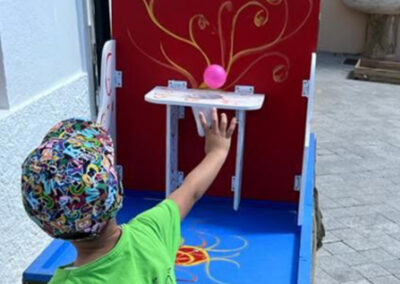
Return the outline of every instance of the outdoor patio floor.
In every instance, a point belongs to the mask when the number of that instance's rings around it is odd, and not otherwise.
[[[385,284],[400,283],[400,110],[400,86],[388,84],[350,80],[346,78],[352,66],[342,64],[346,56],[338,55],[320,54],[318,60],[313,129],[317,138],[317,172],[316,183],[320,193],[320,200],[327,232],[323,247],[318,254],[316,276],[316,284],[335,283],[380,283]]]

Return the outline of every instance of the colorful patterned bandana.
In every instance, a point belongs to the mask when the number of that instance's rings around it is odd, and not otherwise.
[[[94,238],[98,235],[110,219],[115,217],[122,204],[122,187],[118,182],[118,178],[114,166],[114,150],[111,138],[105,130],[91,122],[77,119],[70,119],[59,123],[50,130],[43,140],[41,145],[28,156],[22,166],[22,194],[24,207],[31,219],[52,237],[65,239],[82,240]]]

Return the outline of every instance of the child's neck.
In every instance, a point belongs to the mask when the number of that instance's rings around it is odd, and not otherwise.
[[[107,253],[112,250],[118,241],[121,235],[121,228],[117,224],[115,219],[110,220],[97,239],[89,241],[79,242],[72,242],[76,249],[78,254],[77,258],[73,266],[81,266],[95,260],[99,258]]]

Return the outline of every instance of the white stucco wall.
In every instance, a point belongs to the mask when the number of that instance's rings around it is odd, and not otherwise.
[[[77,15],[81,11],[77,7],[82,0],[0,0],[0,96],[6,96],[10,104],[9,108],[0,110],[0,279],[0,283],[21,283],[23,270],[29,265],[51,240],[27,217],[22,205],[20,190],[20,166],[27,155],[41,140],[49,128],[62,119],[73,117],[90,118],[88,83],[83,42],[79,27]]]
[[[3,62],[7,79],[7,93],[10,106],[14,106],[36,93],[41,93],[53,85],[61,82],[72,74],[82,71],[82,66],[79,41],[75,40],[79,37],[76,1],[72,0],[2,0],[0,4],[0,33],[2,41]]]
[[[20,165],[32,149],[37,146],[50,127],[60,120],[72,117],[89,118],[89,111],[86,75],[82,74],[62,83],[59,88],[38,96],[28,102],[22,104],[16,109],[9,111],[0,118],[0,217],[0,230],[1,234],[0,241],[0,283],[21,283],[22,273],[44,248],[51,239],[32,222],[28,218],[22,206],[20,190],[20,180],[21,176]]]

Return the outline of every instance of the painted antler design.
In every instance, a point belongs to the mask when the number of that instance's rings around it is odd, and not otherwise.
[[[272,70],[272,77],[275,83],[282,83],[287,79],[290,67],[290,60],[284,53],[268,51],[273,47],[295,35],[305,24],[309,18],[313,9],[313,0],[306,0],[309,4],[309,8],[305,17],[295,30],[288,32],[287,30],[289,19],[289,9],[287,0],[266,0],[260,1],[252,0],[242,5],[233,16],[229,38],[229,50],[228,59],[226,52],[227,48],[223,30],[222,21],[224,12],[233,12],[233,4],[230,0],[222,3],[218,11],[217,27],[220,46],[221,58],[220,64],[227,70],[229,76],[233,67],[238,60],[252,55],[259,54],[241,73],[227,83],[225,89],[232,87],[242,78],[255,66],[261,61],[269,57],[280,57],[285,63],[276,65]],[[273,6],[277,6],[282,5],[284,9],[284,20],[283,25],[277,36],[271,41],[258,46],[251,47],[235,52],[235,44],[237,25],[239,19],[243,12],[252,7],[258,7],[258,11],[254,13],[253,22],[254,26],[258,28],[264,27],[269,23],[270,17],[270,13],[266,4]],[[188,45],[198,51],[201,55],[207,66],[211,64],[209,57],[196,40],[195,31],[196,24],[200,30],[204,30],[210,26],[210,22],[204,14],[197,14],[191,17],[188,24],[189,37],[187,38],[176,34],[161,23],[155,14],[154,8],[155,0],[142,0],[146,9],[148,15],[154,25],[171,38]],[[179,73],[187,79],[193,88],[202,88],[206,87],[204,83],[199,84],[195,77],[191,74],[189,70],[178,64],[168,55],[161,41],[159,45],[160,51],[165,61],[162,61],[145,52],[134,39],[130,31],[128,30],[128,36],[133,45],[144,55],[154,62],[164,67]]]

